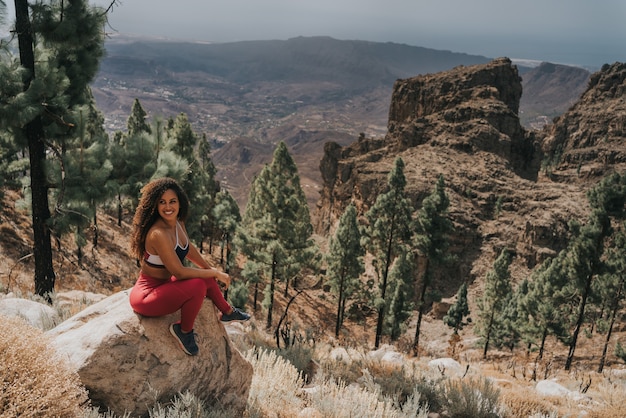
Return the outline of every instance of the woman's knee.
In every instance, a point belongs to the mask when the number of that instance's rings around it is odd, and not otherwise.
[[[184,288],[189,291],[193,292],[194,295],[198,293],[202,294],[206,292],[207,286],[204,279],[200,278],[192,278],[179,282],[184,284]]]

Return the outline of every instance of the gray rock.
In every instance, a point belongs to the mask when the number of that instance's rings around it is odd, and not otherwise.
[[[60,317],[55,309],[46,304],[26,299],[11,297],[0,298],[0,314],[9,317],[15,316],[26,320],[31,325],[44,331],[52,328],[61,322]]]
[[[134,313],[129,303],[128,296],[130,291],[126,290],[113,295],[89,307],[70,318],[48,332],[56,348],[75,368],[83,383],[89,391],[89,396],[94,406],[107,408],[119,415],[129,412],[134,416],[146,414],[150,407],[157,401],[164,404],[178,394],[188,391],[209,404],[219,402],[221,406],[241,411],[245,410],[253,372],[252,367],[232,344],[217,316],[217,310],[210,301],[206,300],[195,322],[195,330],[200,351],[197,356],[188,356],[181,350],[169,331],[169,324],[179,319],[179,313],[157,318],[147,318]]]
[[[438,371],[442,374],[452,375],[457,376],[461,376],[463,373],[463,369],[459,362],[451,358],[437,358],[428,362],[429,368],[435,371]]]

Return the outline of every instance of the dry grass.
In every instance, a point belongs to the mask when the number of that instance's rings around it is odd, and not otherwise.
[[[586,416],[592,418],[626,417],[626,374],[607,371],[603,374],[552,370],[549,376],[576,394],[586,387],[586,392],[575,398],[564,396],[541,396],[534,388],[536,381],[509,361],[472,362],[464,377],[430,369],[427,359],[406,358],[402,364],[385,362],[361,348],[342,348],[318,342],[312,355],[317,368],[310,384],[306,383],[303,375],[293,363],[291,351],[299,351],[299,346],[279,351],[267,347],[268,336],[257,329],[240,342],[240,349],[255,368],[245,416],[249,418],[276,418],[302,416],[319,418],[352,416],[398,418],[411,417],[426,418],[429,410],[451,417],[553,418]],[[77,376],[53,355],[44,334],[18,318],[3,318],[8,330],[0,338],[3,386],[0,395],[0,417],[75,416],[94,418],[116,418],[112,415],[98,415],[96,411],[83,409],[88,403],[87,395]],[[155,404],[151,409],[151,416],[169,418],[188,416],[191,410],[196,417],[230,416],[227,411],[207,411],[191,394],[181,394],[166,406]]]
[[[541,416],[551,416],[549,415],[556,411],[554,405],[546,400],[539,397],[534,391],[527,388],[520,388],[518,387],[514,390],[503,390],[501,396],[501,402],[506,407],[508,416],[512,418],[524,418],[538,415]]]
[[[77,374],[71,371],[64,361],[54,354],[54,349],[49,347],[49,342],[43,332],[30,326],[22,319],[15,317],[1,317],[4,329],[0,336],[0,361],[2,365],[0,372],[2,388],[0,392],[0,417],[71,417],[78,416],[88,401],[87,394]]]
[[[251,350],[246,353],[246,358],[253,366],[254,372],[249,393],[248,409],[263,417],[276,418],[297,416],[304,407],[304,402],[300,395],[300,391],[304,384],[302,377],[295,367],[272,351],[264,351]]]

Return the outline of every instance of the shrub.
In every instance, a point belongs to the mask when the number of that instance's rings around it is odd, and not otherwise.
[[[622,346],[620,342],[617,342],[614,353],[616,356],[626,363],[626,349]]]
[[[448,380],[445,384],[445,407],[447,414],[450,418],[499,418],[505,415],[503,409],[499,404],[499,392],[488,379],[482,378],[471,378],[466,380]]]
[[[303,407],[304,403],[298,396],[304,384],[301,375],[295,367],[272,351],[262,350],[249,350],[244,357],[252,364],[254,371],[250,388],[248,402],[248,407],[263,417],[296,417]]]
[[[616,379],[612,377],[610,381],[605,381],[593,388],[591,395],[595,404],[593,408],[588,415],[589,418],[609,418],[626,417],[626,404],[624,401],[626,398],[626,382],[622,379]]]
[[[537,416],[546,417],[555,412],[554,409],[550,403],[540,398],[535,391],[520,388],[516,388],[515,391],[505,391],[501,394],[502,402],[507,408],[508,412],[508,416],[517,417],[526,417]]]
[[[442,387],[445,378],[440,376],[434,377],[426,375],[421,375],[423,376],[416,377],[414,390],[418,392],[421,396],[420,402],[428,405],[431,411],[441,411],[445,403],[445,393]]]
[[[392,401],[388,399],[380,400],[379,393],[368,390],[364,388],[353,385],[348,386],[342,382],[336,382],[332,380],[328,380],[321,383],[310,393],[311,405],[322,417],[366,417],[370,418],[381,417],[399,417],[399,411],[394,408]],[[418,415],[415,411],[412,416],[416,417],[427,416],[425,415]]]
[[[5,329],[0,334],[0,381],[2,385],[0,392],[0,410],[3,416],[38,417],[43,416],[79,416],[88,402],[87,393],[76,373],[71,371],[69,367],[50,345],[50,341],[42,331],[31,326],[21,318],[0,316]]]
[[[296,344],[287,348],[276,350],[276,353],[294,366],[301,375],[307,382],[311,380],[313,372],[311,368],[312,362],[313,350],[314,349],[304,344]]]
[[[333,359],[327,356],[325,356],[319,360],[319,364],[320,368],[319,372],[322,377],[325,378],[343,382],[347,384],[355,383],[362,375],[362,362],[358,360],[346,359]]]
[[[238,413],[217,407],[207,407],[203,401],[189,392],[179,394],[172,400],[171,404],[164,406],[158,403],[150,410],[149,414],[150,418],[182,418],[186,417],[207,418],[235,418],[239,416]]]

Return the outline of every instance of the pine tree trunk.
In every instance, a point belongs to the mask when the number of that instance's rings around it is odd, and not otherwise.
[[[378,316],[376,331],[375,342],[375,349],[379,348],[380,341],[382,334],[384,321],[385,307],[385,301],[387,282],[389,269],[391,262],[391,256],[394,237],[393,232],[395,225],[392,219],[392,223],[390,228],[392,232],[389,237],[387,244],[385,265],[384,266],[382,281],[381,292],[382,305],[379,309]]]
[[[274,300],[275,283],[276,269],[277,261],[276,263],[275,255],[273,255],[271,274],[270,287],[270,301],[269,303],[266,324],[266,330],[270,330],[272,325],[272,315]]]
[[[296,294],[290,299],[285,308],[285,310],[279,321],[275,331],[275,338],[276,344],[278,349],[280,349],[280,330],[282,325],[288,314],[288,310],[290,306],[298,295],[304,291],[302,290],[298,290]],[[286,348],[290,347],[288,345]]]
[[[612,332],[619,307],[619,302],[622,296],[622,285],[620,284],[617,294],[613,300],[613,304],[610,323],[601,358],[600,363],[598,369],[598,373],[602,373],[603,369],[606,359],[606,355],[609,343],[611,338]]]
[[[540,348],[539,350],[538,359],[541,360],[543,356],[545,346],[545,342],[548,334],[548,330],[546,326],[543,331]]]
[[[343,287],[344,279],[343,274],[340,280],[338,299],[337,313],[336,324],[335,333],[335,337],[338,338],[340,330],[342,319],[342,302],[344,297],[343,294],[344,292]]]
[[[230,267],[229,262],[231,255],[230,235],[226,233],[226,240],[225,238],[226,246],[226,250],[224,268],[226,273],[230,273]]]
[[[413,354],[416,358],[419,353],[419,340],[421,329],[421,323],[423,316],[423,310],[425,302],[425,297],[428,285],[428,259],[426,259],[422,288],[420,294],[418,309],[418,316],[417,321],[416,330],[413,343]]]
[[[256,312],[257,310],[258,301],[259,285],[258,280],[255,284],[254,288],[253,307],[253,311]]]
[[[92,242],[94,248],[97,248],[98,244],[99,232],[97,218],[97,209],[94,204],[94,213],[93,220],[94,230],[94,234]]]
[[[347,298],[344,291],[344,294],[341,300],[340,314],[340,327],[342,326],[345,318],[345,314],[346,300]]]
[[[487,334],[485,338],[485,342],[483,355],[483,359],[486,359],[489,345],[490,341],[490,336],[492,329],[494,319],[495,311],[492,309],[490,318],[487,330]]]
[[[118,221],[117,223],[118,227],[121,227],[122,223],[122,210],[121,195],[118,191],[117,198],[117,215]]]
[[[287,277],[285,280],[285,284],[284,295],[283,295],[286,299],[288,296],[289,280]]]
[[[586,301],[588,297],[590,291],[592,278],[592,273],[588,276],[583,294],[581,296],[581,300],[579,306],[578,312],[578,316],[575,328],[569,348],[569,350],[565,366],[565,370],[570,370],[572,364],[578,336],[583,324],[584,320],[584,316],[586,305]]]
[[[45,173],[45,148],[43,124],[41,118],[38,116],[23,127],[24,135],[28,140],[30,164],[32,205],[32,216],[34,243],[33,251],[35,262],[35,293],[50,301],[50,293],[54,291],[55,275],[52,262],[51,235],[47,225],[50,214],[48,196],[48,186]],[[29,18],[27,0],[15,0],[16,28],[18,39],[21,65],[28,70],[28,74],[23,81],[24,85],[24,91],[26,91],[35,77],[35,67],[32,31]]]

